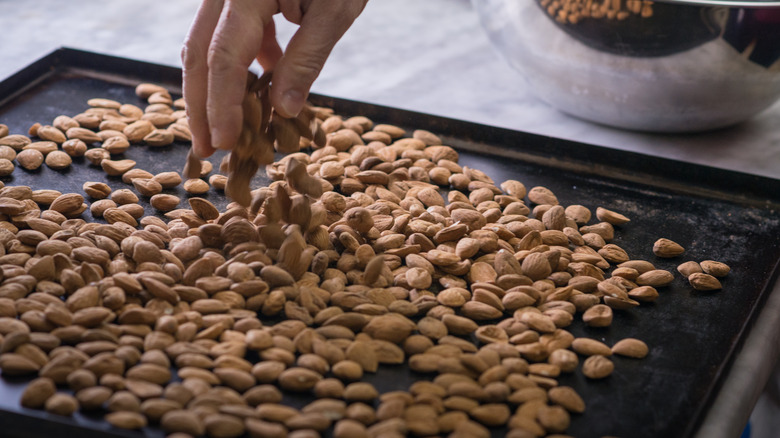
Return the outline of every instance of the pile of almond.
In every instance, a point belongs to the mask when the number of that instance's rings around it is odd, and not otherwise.
[[[183,181],[178,172],[147,173],[130,160],[111,160],[112,153],[142,141],[151,146],[190,139],[180,102],[158,87],[143,83],[136,91],[150,103],[146,108],[93,98],[88,111],[73,117],[59,116],[52,125],[34,126],[27,136],[12,135],[0,124],[0,151],[26,168],[40,159],[12,157],[10,152],[37,151],[47,158],[61,149],[66,155],[83,154],[110,175],[121,175],[126,188],[87,180],[81,193],[62,193],[41,187],[7,186],[0,188],[0,366],[3,375],[32,378],[20,401],[24,407],[70,416],[78,411],[101,413],[115,428],[157,427],[173,437],[316,437],[326,433],[336,437],[423,436],[488,437],[492,428],[504,428],[510,438],[565,434],[572,416],[586,412],[586,400],[556,379],[565,373],[582,373],[589,379],[606,379],[623,361],[640,359],[652,353],[642,340],[626,338],[610,346],[596,339],[577,338],[565,329],[578,318],[591,327],[609,327],[615,314],[655,300],[675,276],[645,260],[633,258],[615,242],[616,230],[630,219],[610,209],[580,205],[561,205],[553,191],[512,180],[497,183],[480,170],[459,164],[459,154],[431,132],[375,123],[364,116],[344,118],[325,108],[311,108],[313,135],[297,137],[296,151],[264,168],[273,183],[250,191],[248,208],[237,201],[222,212],[208,200],[229,184],[225,175],[210,175],[211,163],[195,163],[193,177]],[[381,394],[364,377],[404,363],[421,378],[409,387]],[[679,269],[697,289],[714,289],[711,279],[729,272],[722,262],[685,263]],[[308,393],[311,401],[299,410],[283,404],[284,393]],[[679,256],[682,249],[667,241],[656,244],[659,257]],[[183,183],[190,195],[185,208],[171,191]],[[145,216],[138,200],[147,199],[163,216]]]
[[[573,25],[589,18],[596,19],[617,20],[621,21],[632,17],[651,18],[654,13],[653,9],[654,1],[650,0],[605,0],[601,2],[590,0],[538,0],[539,5],[553,18],[560,23]]]

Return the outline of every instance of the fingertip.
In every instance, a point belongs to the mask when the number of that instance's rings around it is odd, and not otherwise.
[[[214,153],[215,149],[207,145],[201,145],[193,142],[192,149],[195,155],[200,159],[204,159],[210,156]]]
[[[212,144],[215,149],[226,149],[226,145],[225,135],[223,130],[217,127],[213,127],[210,132],[212,140]]]
[[[210,136],[207,128],[203,130],[198,129],[192,130],[192,138],[191,147],[193,152],[198,158],[202,159],[206,158],[214,153],[214,149],[211,145]]]
[[[210,128],[211,146],[213,149],[226,150],[232,149],[238,139],[241,127],[241,121],[243,116],[240,111],[236,115],[234,111],[227,111],[224,113],[232,113],[233,117],[221,118],[217,121],[214,117]]]
[[[277,106],[277,111],[284,117],[290,118],[298,116],[304,106],[306,98],[305,93],[295,89],[282,90]]]

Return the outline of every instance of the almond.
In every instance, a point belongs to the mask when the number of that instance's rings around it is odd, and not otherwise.
[[[134,227],[138,226],[138,222],[128,213],[118,208],[109,208],[103,211],[103,216],[109,224],[113,224],[119,222],[127,224]]]
[[[609,223],[613,225],[622,225],[631,221],[629,218],[619,213],[607,209],[602,207],[598,207],[596,211],[596,217],[601,221]]]
[[[147,426],[147,422],[146,417],[140,413],[129,411],[117,411],[105,415],[105,420],[110,424],[115,427],[123,429],[140,429]]]
[[[152,179],[136,178],[132,180],[132,184],[141,195],[150,197],[158,194],[162,192],[162,185],[158,182]]]
[[[16,158],[20,166],[28,170],[36,170],[43,164],[44,160],[44,155],[40,151],[33,149],[27,149],[19,152]]]
[[[68,168],[72,163],[72,158],[66,153],[62,151],[53,151],[46,156],[45,161],[46,165],[51,168],[56,170],[60,170]]]
[[[85,151],[84,155],[93,165],[100,166],[104,160],[108,160],[110,158],[110,154],[107,150],[100,148],[90,149]]]
[[[69,140],[81,140],[86,144],[90,144],[99,142],[103,139],[94,132],[88,129],[80,127],[71,127],[66,131],[66,135]]]
[[[619,355],[639,359],[643,358],[648,355],[649,350],[646,344],[640,340],[632,338],[625,338],[613,345],[612,352]]]
[[[189,179],[184,182],[183,187],[186,192],[191,194],[198,195],[204,194],[208,192],[210,186],[206,182],[201,179],[195,178],[197,179]]]
[[[123,133],[127,138],[130,143],[136,143],[141,141],[156,128],[150,121],[146,120],[138,120],[138,121],[131,123],[123,129]]]
[[[689,276],[694,273],[702,272],[702,268],[698,262],[692,261],[688,261],[681,264],[677,267],[678,272],[687,278]]]
[[[92,107],[104,108],[113,109],[118,109],[121,107],[120,103],[114,100],[102,98],[92,98],[87,101],[87,104]]]
[[[688,280],[692,287],[697,290],[704,291],[709,291],[722,289],[722,286],[719,280],[715,277],[711,275],[704,273],[693,273],[688,276]]]
[[[583,400],[576,392],[573,388],[566,386],[552,387],[548,392],[548,394],[550,401],[562,406],[570,412],[575,413],[581,413],[585,411],[585,404]]]
[[[9,160],[4,158],[0,158],[0,176],[7,176],[12,174],[15,169],[15,167],[13,163]]]
[[[23,150],[34,149],[40,152],[45,156],[54,151],[58,150],[57,144],[51,141],[40,141],[38,142],[34,142],[24,146]]]
[[[20,403],[22,406],[33,409],[42,409],[48,399],[56,393],[56,387],[53,380],[45,377],[39,377],[28,384],[21,396]]]
[[[125,152],[129,149],[130,145],[128,139],[123,136],[115,136],[107,138],[103,143],[101,147],[111,154],[121,154]]]
[[[170,145],[174,140],[174,134],[170,130],[164,129],[155,129],[143,137],[143,141],[150,146],[154,146],[158,147]]]
[[[168,189],[177,187],[182,181],[182,179],[178,172],[163,172],[153,176],[152,179],[160,184],[164,189]]]
[[[180,198],[173,195],[167,194],[158,194],[151,197],[150,203],[154,209],[165,212],[170,211],[174,209],[178,206],[180,202]]]
[[[123,160],[113,160],[105,159],[99,162],[105,173],[111,176],[118,176],[123,174],[134,167],[137,163],[135,161],[127,159]]]
[[[656,256],[664,258],[671,258],[676,257],[684,253],[685,249],[677,243],[671,240],[664,238],[660,238],[654,243],[653,248],[653,252]]]
[[[162,93],[164,94],[169,92],[165,88],[161,86],[156,84],[146,83],[141,83],[135,87],[135,92],[137,96],[143,99],[148,99],[152,95],[156,93]],[[194,435],[199,435],[203,433],[193,434]]]
[[[85,182],[82,187],[87,195],[94,199],[105,199],[111,194],[112,190],[107,184],[99,182]]]
[[[589,357],[583,362],[582,371],[585,376],[591,379],[601,379],[609,376],[614,369],[614,364],[607,358],[601,355],[594,355]]]
[[[36,135],[43,140],[51,141],[60,145],[68,139],[64,133],[58,129],[54,127],[49,125],[45,125],[40,127],[37,131]]]
[[[69,194],[64,194],[56,198],[50,205],[50,209],[58,212],[63,214],[67,214],[79,209],[84,202],[84,198],[80,195],[76,193],[67,193]]]
[[[0,145],[4,146],[8,146],[17,151],[21,151],[25,146],[30,144],[31,140],[27,136],[16,134],[7,135],[0,138]]]
[[[671,283],[674,279],[673,275],[668,271],[656,269],[654,270],[648,271],[642,274],[637,277],[636,282],[639,286],[645,285],[655,287],[661,287],[666,286]]]
[[[727,264],[720,262],[712,260],[705,260],[700,263],[701,268],[704,273],[711,275],[715,277],[724,277],[730,272],[730,268]]]

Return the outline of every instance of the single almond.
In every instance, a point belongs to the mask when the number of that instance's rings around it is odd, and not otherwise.
[[[22,151],[23,147],[33,142],[26,136],[18,134],[12,134],[0,138],[0,145],[4,146],[8,146],[17,151]]]
[[[621,214],[605,208],[601,207],[597,207],[596,213],[596,217],[601,221],[609,223],[613,225],[622,225],[631,221],[629,218]]]
[[[16,158],[17,152],[12,148],[9,146],[4,145],[0,146],[0,158],[6,159],[10,161],[12,161]]]
[[[176,121],[174,117],[168,114],[159,113],[153,112],[147,112],[141,117],[141,121],[147,121],[151,123],[155,128],[164,128]]]
[[[130,143],[135,143],[140,142],[150,133],[156,128],[150,121],[146,120],[139,120],[132,123],[125,127],[122,132],[127,138]]]
[[[37,131],[37,136],[43,140],[52,141],[58,144],[62,144],[64,142],[68,139],[64,133],[58,129],[54,127],[49,125],[45,125],[40,127]]]
[[[97,129],[102,119],[94,114],[82,113],[72,117],[82,128],[91,129]]]
[[[676,257],[684,253],[685,249],[677,243],[671,240],[664,238],[660,238],[654,243],[653,248],[653,252],[656,256],[664,258],[671,258]]]
[[[55,199],[50,205],[50,209],[66,215],[75,211],[79,209],[84,202],[84,198],[80,195],[76,193],[68,193],[60,196]]]
[[[141,83],[135,87],[135,92],[137,96],[143,99],[147,99],[155,93],[168,93],[166,89],[160,85],[149,83]]]
[[[119,109],[118,112],[128,120],[128,123],[131,123],[140,119],[144,112],[142,109],[135,105],[131,104],[122,104]]]
[[[184,182],[183,187],[186,192],[192,194],[199,195],[207,193],[209,189],[208,183],[198,178],[189,179]]]
[[[111,160],[105,159],[99,162],[105,173],[111,176],[118,176],[123,174],[134,167],[137,163],[134,161],[129,159],[119,160]]]
[[[688,278],[689,282],[694,289],[702,291],[709,291],[722,289],[722,286],[719,280],[715,277],[709,274],[703,273],[692,273]]]
[[[701,268],[704,273],[711,275],[715,277],[724,277],[730,272],[730,268],[727,264],[720,262],[712,260],[705,260],[700,263]]]
[[[122,106],[120,103],[114,100],[103,98],[92,98],[87,101],[87,104],[92,107],[114,109],[118,109]]]
[[[162,192],[162,185],[158,182],[152,179],[136,178],[132,180],[132,183],[135,188],[141,195],[150,197],[158,194]]]
[[[669,285],[674,279],[674,276],[669,272],[664,270],[657,269],[648,271],[639,275],[636,280],[636,284],[641,286],[645,285],[655,287],[661,287]]]
[[[103,216],[108,223],[112,224],[120,222],[130,225],[134,227],[138,226],[137,220],[128,213],[118,208],[110,208],[102,212]]]
[[[614,369],[614,363],[607,358],[601,355],[594,355],[589,357],[583,362],[582,371],[585,376],[591,379],[600,379],[608,377]]]
[[[138,203],[139,199],[135,193],[128,189],[120,189],[112,192],[111,195],[111,199],[118,204],[121,205]]]
[[[68,168],[72,163],[72,158],[66,153],[62,151],[53,151],[46,156],[45,161],[46,165],[51,168],[56,170],[60,170]]]
[[[171,171],[167,172],[163,172],[153,176],[152,179],[160,184],[163,188],[168,189],[174,188],[181,184],[182,180],[181,176],[178,172]]]
[[[166,129],[173,134],[175,140],[178,141],[187,142],[192,141],[192,136],[190,128],[186,125],[181,123],[173,123]]]
[[[689,276],[694,273],[702,272],[702,268],[698,262],[694,261],[688,261],[678,265],[677,270],[678,272],[687,278]]]
[[[195,197],[187,199],[194,213],[204,220],[207,221],[214,220],[219,217],[219,211],[212,203],[207,200],[203,198]]]
[[[180,198],[176,196],[168,194],[158,194],[151,197],[150,203],[152,207],[160,211],[166,212],[170,211],[174,209],[178,206],[180,202]]]
[[[226,186],[227,182],[227,177],[223,175],[218,174],[214,174],[209,177],[209,184],[213,187],[218,190],[224,190]]]
[[[150,146],[160,147],[170,145],[174,140],[174,134],[170,131],[166,129],[156,129],[144,136],[143,141]]]
[[[87,144],[96,143],[101,141],[101,137],[94,132],[88,129],[80,127],[72,127],[67,130],[66,133],[67,138],[71,140],[80,140]]]
[[[104,149],[100,148],[90,149],[85,151],[84,155],[88,161],[94,165],[100,166],[104,160],[110,159],[110,155],[108,151]]]
[[[13,162],[5,158],[0,158],[0,176],[8,176],[12,174],[15,169]]]
[[[114,136],[109,138],[108,138],[103,142],[102,147],[111,154],[121,154],[125,152],[130,148],[130,144],[126,137],[122,136]]]
[[[22,150],[33,149],[37,150],[45,156],[54,151],[58,150],[58,147],[56,143],[49,141],[40,141],[38,142],[34,142],[27,145]]]
[[[612,353],[628,357],[640,359],[648,355],[649,349],[645,343],[638,339],[630,338],[626,338],[617,342],[612,348]]]
[[[153,175],[149,172],[145,170],[137,168],[133,168],[123,174],[122,175],[122,181],[127,184],[132,184],[132,181],[137,178],[148,179],[152,179]]]
[[[27,149],[19,152],[16,158],[20,166],[28,170],[36,170],[43,164],[44,160],[44,155],[40,151],[33,149]]]

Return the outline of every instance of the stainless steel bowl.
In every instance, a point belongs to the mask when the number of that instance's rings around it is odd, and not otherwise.
[[[701,0],[646,2],[635,0],[592,0],[592,4],[623,8],[611,10],[624,12],[600,15],[596,9],[591,9],[594,13],[571,15],[550,8],[554,0],[471,0],[493,44],[512,66],[519,70],[539,97],[560,110],[583,119],[626,129],[661,132],[694,132],[729,126],[748,119],[773,104],[780,96],[780,1],[734,1]],[[587,4],[589,0],[567,0],[580,5]],[[630,10],[638,3],[646,9]]]

